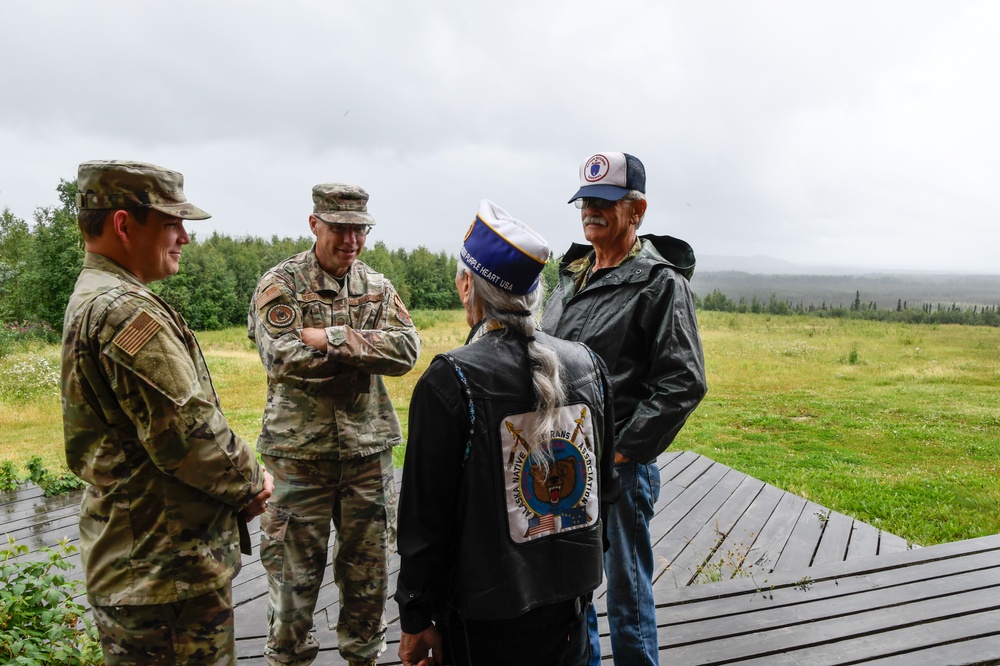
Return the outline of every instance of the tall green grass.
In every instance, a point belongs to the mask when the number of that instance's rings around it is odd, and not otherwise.
[[[672,446],[695,451],[758,478],[924,545],[1000,532],[1000,399],[1000,328],[912,325],[808,317],[700,312],[699,319],[706,356],[709,393]],[[47,380],[45,360],[58,366],[59,346],[34,343],[16,349],[0,360],[0,458],[24,466],[31,455],[39,455],[54,468],[60,467],[62,438],[57,384]],[[257,354],[242,328],[198,334],[228,418],[234,430],[250,443],[256,441],[265,394],[265,379]],[[468,329],[462,312],[413,312],[421,334],[422,352],[415,370],[400,378],[385,378],[405,431],[409,399],[415,383],[435,354],[463,345]],[[402,458],[402,447],[395,451],[398,464]]]
[[[674,446],[703,454],[748,474],[924,545],[1000,532],[1000,427],[1000,403],[996,397],[1000,374],[1000,329],[983,327],[906,325],[844,320],[823,320],[806,316],[784,317],[699,313],[710,387],[708,396],[689,421]]]

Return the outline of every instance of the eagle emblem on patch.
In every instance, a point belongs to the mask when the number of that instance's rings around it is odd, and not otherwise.
[[[292,324],[295,319],[295,312],[291,307],[285,304],[276,304],[267,310],[266,319],[270,324],[278,328],[283,328]]]
[[[112,343],[132,357],[162,328],[162,324],[145,311],[141,311],[124,329],[115,336]]]

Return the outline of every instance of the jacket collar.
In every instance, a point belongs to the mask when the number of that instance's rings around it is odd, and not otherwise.
[[[357,292],[356,284],[358,273],[363,265],[357,259],[339,280],[325,271],[319,263],[314,244],[308,252],[306,257],[310,287],[313,292],[327,291],[338,293],[342,290],[341,281],[347,287],[348,293],[352,294]]]
[[[687,242],[670,236],[659,236],[650,234],[639,237],[642,243],[639,253],[632,259],[624,264],[609,270],[614,277],[614,283],[638,281],[647,279],[651,268],[657,264],[669,266],[689,280],[693,274],[695,266],[695,256],[692,248]],[[560,274],[565,273],[569,264],[593,252],[593,247],[588,244],[579,244],[573,243],[560,262]]]
[[[589,281],[593,273],[593,266],[596,259],[595,251],[591,251],[565,265],[564,270],[572,275],[573,282],[577,291],[581,290]],[[637,237],[634,243],[628,252],[615,266],[610,268],[616,268],[630,261],[638,255],[642,247],[642,241]]]
[[[506,325],[491,319],[484,318],[475,324],[471,329],[465,344],[467,345],[478,340],[492,332],[497,330],[506,329]]]
[[[83,268],[101,270],[112,274],[127,282],[144,289],[148,289],[148,287],[138,279],[135,275],[119,264],[106,256],[91,252],[86,252],[84,258]]]

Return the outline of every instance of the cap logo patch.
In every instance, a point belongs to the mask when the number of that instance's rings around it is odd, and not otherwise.
[[[283,304],[276,304],[269,309],[266,315],[267,321],[272,325],[278,328],[283,328],[292,324],[295,318],[294,310],[290,306]]]
[[[607,174],[609,170],[610,164],[607,158],[603,155],[597,154],[590,158],[585,168],[584,176],[587,182],[596,182],[602,180]]]

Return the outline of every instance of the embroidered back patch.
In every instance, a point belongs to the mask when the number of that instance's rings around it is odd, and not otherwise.
[[[162,328],[162,324],[145,311],[141,311],[124,329],[115,336],[113,343],[129,355],[133,356]]]
[[[589,408],[585,405],[568,405],[560,408],[556,428],[550,434],[549,446],[552,456],[547,462],[541,452],[529,453],[529,445],[522,434],[528,432],[534,419],[534,413],[510,415],[503,419],[500,426],[501,452],[505,473],[505,490],[510,538],[518,544],[548,535],[587,527],[597,523],[599,508],[593,423]]]

